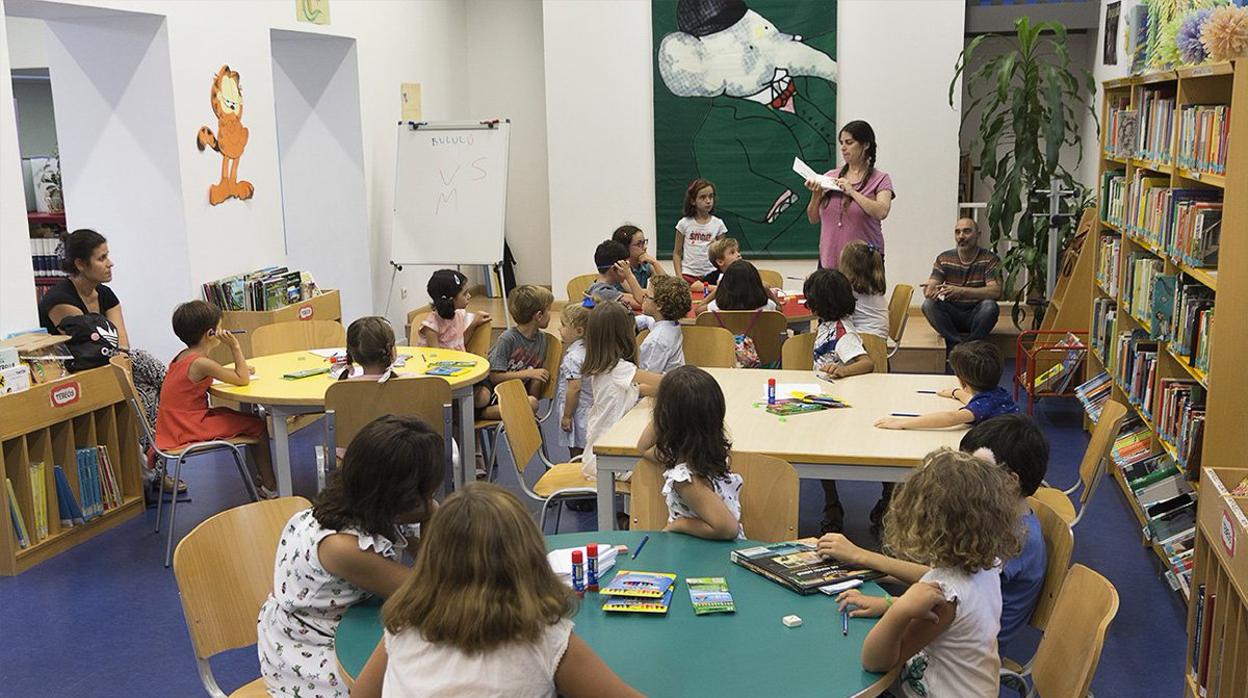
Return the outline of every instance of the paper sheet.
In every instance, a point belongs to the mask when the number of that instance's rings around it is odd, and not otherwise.
[[[776,400],[794,399],[794,392],[817,395],[822,393],[822,386],[818,384],[787,384],[777,383],[776,388]],[[764,382],[762,389],[762,401],[766,403],[767,397],[767,386]]]
[[[345,355],[345,347],[339,347],[337,348],[332,348],[314,349],[308,350],[308,352],[322,358],[328,359],[333,357],[336,355]]]
[[[824,190],[840,191],[833,178],[816,172],[812,168],[799,158],[795,157],[793,163],[793,171],[801,176],[806,180],[813,180],[819,183]]]

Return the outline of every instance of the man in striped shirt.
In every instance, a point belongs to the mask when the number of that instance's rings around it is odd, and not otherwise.
[[[960,343],[988,338],[1000,315],[997,300],[1001,297],[1000,259],[995,253],[979,246],[980,235],[976,222],[969,218],[959,218],[954,229],[956,248],[941,253],[935,261],[928,281],[923,288],[925,298],[922,309],[931,326],[945,339],[947,351]]]

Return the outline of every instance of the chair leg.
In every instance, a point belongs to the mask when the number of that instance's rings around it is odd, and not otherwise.
[[[166,552],[164,564],[166,568],[170,567],[175,529],[177,501],[176,490],[175,484],[174,495],[170,510],[170,518],[168,526]],[[180,481],[180,473],[183,460],[183,456],[179,455],[175,462],[174,483]]]
[[[563,502],[555,502],[556,510],[555,529],[554,533],[558,535],[561,519],[561,514],[564,507]]]
[[[259,495],[247,464],[244,453],[236,446],[231,449],[236,464],[245,484],[245,488],[252,502],[256,502],[260,500]]]
[[[158,500],[155,524],[155,533],[159,533],[163,503],[164,486],[168,471],[167,466],[167,460],[161,456],[159,459],[159,466],[157,470],[158,482]],[[176,500],[176,483],[174,489],[174,497]]]
[[[549,499],[543,501],[542,509],[539,520],[539,531],[540,529],[545,536],[545,524],[550,503]]]

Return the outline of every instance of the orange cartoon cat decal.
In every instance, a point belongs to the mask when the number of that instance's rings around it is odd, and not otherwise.
[[[238,72],[230,70],[229,65],[223,65],[214,78],[211,90],[211,103],[218,120],[217,135],[207,126],[200,127],[197,137],[197,147],[201,152],[208,146],[222,155],[221,180],[209,188],[209,203],[216,206],[232,196],[245,201],[253,196],[254,188],[250,182],[238,180],[238,164],[248,141],[249,130],[241,124],[243,101]]]

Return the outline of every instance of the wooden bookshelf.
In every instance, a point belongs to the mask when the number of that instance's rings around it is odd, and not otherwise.
[[[1152,177],[1168,178],[1170,188],[1217,190],[1223,194],[1222,235],[1218,261],[1221,269],[1248,270],[1248,237],[1242,231],[1248,223],[1248,97],[1248,60],[1186,68],[1103,82],[1101,124],[1109,124],[1112,107],[1125,103],[1138,114],[1146,93],[1172,96],[1175,103],[1170,153],[1155,153],[1156,158],[1126,157],[1106,150],[1111,135],[1107,127],[1099,148],[1098,195],[1103,198],[1104,173],[1120,169],[1129,183],[1140,170]],[[1114,336],[1129,329],[1151,330],[1153,319],[1146,313],[1131,313],[1126,299],[1130,296],[1125,268],[1133,253],[1150,256],[1162,261],[1162,274],[1177,276],[1181,284],[1201,284],[1214,292],[1214,320],[1210,334],[1208,371],[1202,370],[1164,339],[1159,341],[1155,381],[1164,378],[1193,379],[1206,389],[1206,416],[1200,465],[1219,468],[1237,464],[1248,451],[1248,429],[1244,426],[1242,397],[1248,389],[1248,369],[1240,359],[1248,350],[1248,325],[1242,319],[1248,311],[1248,281],[1243,274],[1220,275],[1215,268],[1195,268],[1136,233],[1130,225],[1113,224],[1101,216],[1089,242],[1094,256],[1092,280],[1085,286],[1090,305],[1100,298],[1113,298],[1117,303],[1115,331],[1108,339],[1112,364]],[[1225,175],[1196,171],[1178,164],[1182,107],[1193,105],[1231,104]],[[1158,414],[1158,390],[1153,389],[1153,404],[1133,403],[1112,369],[1112,398],[1132,406],[1136,414],[1153,433],[1153,452],[1166,451],[1177,457],[1177,449],[1158,435],[1152,416]],[[1113,237],[1121,240],[1118,268],[1119,284],[1114,295],[1098,278],[1102,263],[1102,240]],[[1116,467],[1114,478],[1142,526],[1146,523],[1143,512]],[[1088,352],[1086,379],[1108,369],[1095,352]],[[1169,570],[1169,562],[1158,544],[1148,543],[1162,560],[1163,570]],[[1192,484],[1199,489],[1198,515],[1202,520],[1205,495],[1198,483]],[[1093,309],[1088,326],[1094,331],[1098,324]],[[1248,671],[1248,662],[1239,666],[1241,674]],[[1223,695],[1245,695],[1242,689]],[[1239,647],[1248,654],[1248,640]],[[1244,557],[1248,561],[1248,537]],[[1248,623],[1248,612],[1240,617]]]
[[[45,489],[48,518],[48,536],[21,549],[11,521],[7,489],[0,487],[0,575],[15,575],[144,512],[137,416],[124,398],[111,367],[107,366],[78,373],[60,380],[33,386],[27,391],[0,396],[0,451],[0,470],[11,479],[27,531],[34,531],[34,514],[29,465],[34,462],[46,463]],[[122,504],[84,524],[61,528],[52,466],[60,464],[76,496],[79,488],[75,449],[105,445],[122,493]]]
[[[260,327],[281,322],[305,320],[328,320],[341,321],[342,317],[340,294],[338,290],[326,290],[325,292],[312,298],[271,311],[225,311],[222,315],[222,326],[228,330],[241,329],[247,332],[237,337],[246,358],[253,358],[251,334]]]

